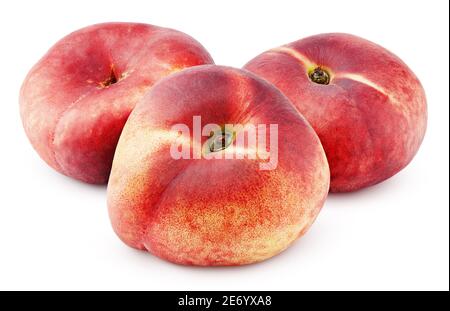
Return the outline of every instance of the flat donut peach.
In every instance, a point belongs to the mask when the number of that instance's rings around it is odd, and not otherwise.
[[[108,209],[113,228],[120,238],[129,246],[150,252],[164,259],[178,264],[208,266],[241,265],[262,261],[278,254],[306,232],[318,215],[329,190],[329,169],[325,154],[317,136],[311,127],[281,92],[272,85],[246,71],[213,65],[206,65],[185,69],[158,82],[136,107],[128,119],[118,144],[108,185]],[[248,129],[258,129],[256,133]]]
[[[364,39],[349,34],[322,34],[309,37],[263,53],[246,64],[244,68],[271,82],[283,92],[312,125],[321,140],[328,158],[331,174],[331,191],[336,192],[354,191],[380,182],[394,175],[402,169],[411,161],[418,150],[425,133],[427,121],[427,105],[424,91],[418,79],[402,60],[382,47]]]
[[[214,63],[209,54],[197,41],[183,33],[173,30],[145,24],[127,23],[107,23],[90,26],[72,33],[54,45],[49,51],[32,69],[24,81],[20,94],[20,111],[26,133],[36,151],[50,166],[61,173],[88,183],[102,184],[107,182],[116,145],[122,129],[127,118],[137,102],[154,83],[163,77],[187,67]]]

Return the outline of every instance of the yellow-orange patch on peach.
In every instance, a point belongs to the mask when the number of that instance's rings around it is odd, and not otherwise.
[[[301,63],[308,69],[316,66],[317,65],[304,55],[294,49],[282,46],[274,49],[270,50],[270,52],[275,52],[284,53],[289,55],[293,57]]]
[[[372,88],[389,97],[391,97],[390,96],[383,87],[368,79],[362,75],[353,73],[340,73],[335,75],[335,78],[339,78],[352,80],[366,85]]]
[[[389,93],[386,89],[362,75],[353,73],[338,73],[332,78],[337,79],[347,79],[363,84],[372,88],[380,93],[384,95],[388,98],[390,103],[396,107],[400,111],[401,111],[406,118],[410,119],[410,110],[411,105],[407,104],[402,104],[402,101],[393,93]]]
[[[152,220],[147,233],[147,241],[153,241],[144,243],[148,250],[155,254],[179,263],[194,263],[198,265],[239,265],[257,262],[270,258],[287,248],[295,239],[309,227],[316,217],[326,194],[323,190],[328,188],[322,185],[328,184],[328,168],[325,166],[312,174],[311,178],[317,185],[312,192],[303,191],[297,176],[280,170],[272,173],[269,178],[266,186],[243,202],[223,201],[211,201],[205,210],[204,202],[193,202],[186,197],[178,198],[168,206],[160,205],[158,215]],[[317,202],[317,206],[311,206],[309,202]],[[283,197],[282,202],[273,197]],[[190,223],[185,219],[191,219]]]

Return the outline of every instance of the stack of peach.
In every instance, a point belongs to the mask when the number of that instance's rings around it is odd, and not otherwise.
[[[20,110],[26,134],[41,158],[60,173],[93,184],[108,184],[107,197],[109,214],[115,233],[129,246],[150,252],[174,263],[193,265],[243,265],[265,260],[281,252],[308,230],[318,215],[329,192],[349,192],[376,184],[396,174],[412,160],[424,137],[427,119],[426,101],[423,88],[414,74],[399,58],[380,46],[356,36],[336,33],[313,36],[264,52],[239,69],[214,65],[211,56],[196,40],[178,31],[144,24],[124,23],[108,23],[88,27],[75,32],[62,39],[33,67],[22,86],[20,97]]]

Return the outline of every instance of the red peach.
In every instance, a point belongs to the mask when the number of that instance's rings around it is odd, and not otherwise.
[[[312,125],[322,142],[329,162],[331,173],[331,191],[336,192],[352,191],[378,183],[396,174],[410,162],[416,153],[423,139],[427,121],[427,111],[424,91],[418,79],[408,67],[399,58],[380,46],[356,36],[345,34],[323,34],[306,38],[266,52],[251,60],[244,68],[256,74],[277,86],[291,101]]]
[[[26,133],[33,146],[42,158],[54,169],[68,176],[90,183],[106,183],[108,178],[116,145],[125,122],[136,103],[155,82],[173,72],[192,66],[213,63],[209,54],[197,41],[183,33],[173,30],[150,25],[130,23],[105,23],[84,28],[67,36],[53,46],[49,51],[32,69],[24,81],[20,95],[20,111]]]
[[[326,198],[329,186],[329,170],[324,151],[314,131],[283,94],[272,85],[248,72],[221,66],[206,65],[187,69],[166,78],[157,83],[136,107],[128,119],[118,144],[108,185],[108,209],[113,228],[120,238],[131,247],[148,251],[162,258],[178,264],[209,266],[222,265],[242,265],[264,260],[279,253],[306,232],[317,216]],[[269,140],[272,157],[272,143],[275,139],[278,145],[276,151],[277,163],[268,169],[261,170],[261,157],[249,158],[253,152],[258,154],[265,149],[258,143]],[[236,145],[245,130],[236,130],[237,125],[262,128],[270,126],[271,130],[258,137],[257,143],[247,135],[246,145]],[[172,148],[181,142],[191,147],[183,158],[174,157]],[[200,136],[195,122],[201,118],[202,124],[219,126],[217,131],[203,130]],[[173,128],[184,128],[189,136],[182,134]],[[195,145],[200,152],[200,157],[196,157]],[[230,131],[228,124],[236,125]],[[275,137],[272,127],[278,130]]]

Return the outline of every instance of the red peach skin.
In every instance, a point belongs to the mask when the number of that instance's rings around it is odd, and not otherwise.
[[[322,34],[303,39],[263,53],[246,64],[244,68],[271,82],[283,92],[312,125],[321,140],[329,162],[331,173],[331,191],[336,192],[354,191],[380,182],[396,174],[410,162],[416,153],[424,137],[427,120],[427,109],[424,91],[419,81],[410,69],[397,57],[385,49],[371,42],[355,36],[346,34]],[[328,73],[329,84],[314,83],[311,76],[317,68]],[[316,75],[315,79],[324,79]]]
[[[47,54],[34,66],[24,81],[20,94],[20,110],[23,123],[27,136],[38,153],[50,166],[61,173],[88,183],[102,184],[107,182],[116,145],[122,129],[130,113],[139,99],[157,81],[173,72],[192,66],[214,63],[209,54],[197,41],[183,33],[173,30],[150,25],[130,23],[107,23],[87,27],[68,35],[51,48]]]
[[[108,186],[108,207],[113,228],[120,238],[131,247],[148,251],[164,259],[178,264],[208,266],[249,264],[267,259],[279,253],[307,231],[320,211],[329,190],[329,170],[324,151],[314,131],[283,94],[270,84],[248,72],[221,66],[206,65],[187,69],[166,78],[157,83],[136,107],[126,124],[118,145]],[[192,116],[200,116],[203,124],[278,124],[278,166],[272,170],[260,170],[256,159],[174,159],[170,153],[170,147],[178,137],[170,130],[174,124],[186,124],[192,132]],[[227,148],[216,152],[227,152]],[[200,143],[205,144],[206,137]]]

